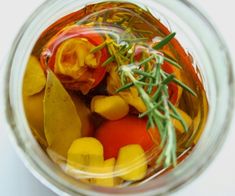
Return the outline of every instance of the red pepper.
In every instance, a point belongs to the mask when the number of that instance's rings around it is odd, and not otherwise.
[[[179,89],[178,85],[172,82],[170,82],[168,86],[168,92],[170,99],[171,103],[175,105],[177,103],[179,94]],[[140,61],[142,57],[142,54],[143,52],[146,48],[140,46],[136,48],[135,53],[135,59],[136,61]],[[170,74],[174,73],[174,69],[173,69],[172,65],[165,61],[164,62],[163,66],[162,64],[162,69],[169,74]],[[155,89],[156,91],[156,88]]]
[[[168,85],[168,92],[170,100],[172,104],[176,104],[178,99],[179,93],[179,86],[173,82],[170,82]],[[165,61],[163,65],[162,64],[162,69],[166,72],[170,74],[174,73],[174,71],[172,65],[171,65]]]
[[[52,37],[48,43],[44,48],[40,58],[42,66],[45,70],[49,67],[50,69],[54,71],[56,55],[57,51],[59,47],[63,42],[72,38],[86,38],[92,45],[97,46],[104,42],[104,41],[103,37],[92,28],[91,27],[87,27],[75,25],[74,26],[70,26],[63,29],[59,32],[53,37]],[[90,89],[85,89],[89,91],[92,87],[93,88],[96,87],[101,81],[104,77],[106,72],[105,68],[101,66],[105,61],[108,57],[108,53],[106,49],[106,48],[100,49],[101,53],[99,64],[96,68],[88,68],[87,70],[78,81],[73,81],[75,80],[66,75],[58,75],[59,78],[66,88],[76,90],[81,90],[81,87],[89,80],[94,79],[94,82],[91,87],[85,87]],[[98,54],[93,54],[96,56]]]

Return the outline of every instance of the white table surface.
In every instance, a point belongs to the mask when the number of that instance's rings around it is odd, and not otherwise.
[[[235,131],[234,133],[235,123],[232,124],[231,130],[225,144],[214,161],[204,173],[198,178],[181,190],[173,194],[174,196],[214,195],[219,196],[224,195],[229,196],[235,195]],[[49,190],[36,179],[25,167],[15,152],[4,129],[3,124],[0,119],[0,195],[7,196],[53,196],[55,194]],[[1,62],[18,30],[28,16],[43,0],[9,0],[5,1],[1,0],[0,3],[0,62]],[[235,2],[232,0],[214,1],[216,0],[196,0],[207,13],[224,37],[230,49],[232,56],[235,50],[235,28],[234,24],[235,16]]]

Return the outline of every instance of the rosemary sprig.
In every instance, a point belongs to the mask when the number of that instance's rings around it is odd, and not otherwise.
[[[126,90],[132,86],[135,86],[147,109],[147,111],[139,115],[140,119],[141,118],[148,115],[148,128],[157,128],[161,136],[161,143],[162,151],[160,155],[157,160],[157,164],[163,163],[164,167],[175,166],[176,164],[176,136],[175,129],[173,125],[172,118],[179,120],[182,125],[187,132],[188,128],[184,120],[177,111],[174,105],[169,101],[168,86],[170,82],[178,81],[173,74],[168,74],[164,72],[161,68],[161,66],[164,62],[165,58],[162,56],[157,54],[153,54],[139,63],[134,65],[124,65],[118,68],[123,81],[131,81],[128,83],[122,82],[123,86],[116,91],[118,92]],[[156,86],[157,89],[153,95],[152,95],[145,90],[148,86]],[[147,72],[143,71],[145,66],[146,62],[151,62],[153,66],[152,70]],[[189,91],[194,95],[196,94],[191,89],[181,82],[181,86],[185,89]],[[140,81],[136,78],[143,77],[145,81]],[[125,76],[125,80],[123,79]]]
[[[128,90],[133,86],[137,89],[138,93],[146,107],[147,111],[139,115],[140,119],[146,116],[148,117],[147,126],[147,131],[150,128],[157,128],[161,137],[161,145],[162,150],[157,160],[157,164],[162,164],[166,167],[177,165],[176,153],[177,149],[176,134],[172,119],[177,119],[182,125],[185,131],[189,130],[184,120],[178,112],[176,108],[170,101],[168,90],[169,83],[173,82],[180,86],[195,96],[197,95],[192,89],[179,80],[172,74],[166,73],[162,68],[163,63],[165,61],[178,68],[181,69],[181,67],[178,63],[162,54],[152,50],[158,50],[170,42],[175,35],[175,32],[167,36],[150,50],[146,50],[142,55],[143,57],[141,62],[136,62],[134,58],[135,56],[135,48],[137,44],[142,45],[146,38],[144,37],[133,37],[127,36],[131,29],[127,29],[121,36],[123,37],[120,43],[116,43],[109,35],[105,34],[106,41],[93,49],[91,52],[97,52],[106,46],[109,52],[110,56],[101,66],[106,66],[112,62],[116,62],[118,67],[121,83],[121,87],[115,91],[117,93]],[[133,28],[131,30],[137,33],[148,34],[149,32]],[[130,20],[130,24],[134,21]]]
[[[130,67],[125,66],[121,66],[120,69],[121,75],[125,75],[127,79],[131,81],[138,91],[143,101],[147,108],[147,112],[139,116],[142,117],[148,115],[148,122],[149,126],[153,128],[157,127],[160,133],[162,140],[161,145],[164,149],[158,159],[158,164],[164,160],[164,165],[167,167],[171,165],[171,164],[176,165],[176,147],[175,130],[171,120],[169,104],[168,99],[167,83],[172,80],[168,79],[173,77],[167,77],[167,82],[162,76],[160,85],[162,85],[158,98],[160,99],[160,102],[156,102],[152,100],[150,95],[144,90],[145,84],[139,83],[134,75],[136,74],[135,68],[133,69]],[[164,109],[163,113],[159,108],[161,105]],[[153,84],[158,82],[154,78]],[[156,72],[152,73],[152,78]]]

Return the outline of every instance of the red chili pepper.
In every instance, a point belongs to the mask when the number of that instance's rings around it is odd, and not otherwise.
[[[168,92],[170,100],[172,104],[176,104],[177,100],[178,100],[179,92],[178,85],[172,82],[171,81],[168,85]],[[170,63],[164,62],[163,66],[162,64],[162,69],[166,72],[170,74],[174,73],[174,71],[172,65],[168,64]]]
[[[63,29],[59,32],[53,37],[52,37],[48,43],[44,48],[40,58],[42,66],[45,71],[48,67],[54,71],[55,61],[57,51],[60,45],[65,41],[72,38],[86,38],[89,42],[95,46],[97,46],[104,42],[104,41],[103,37],[92,28],[91,27],[87,27],[74,25],[74,26],[67,27]],[[105,61],[108,57],[108,53],[106,49],[107,48],[104,48],[99,51],[101,51],[101,55],[100,59],[99,64],[96,68],[88,68],[87,70],[79,80],[80,81],[75,81],[73,80],[69,77],[65,75],[60,75],[58,76],[67,88],[75,90],[80,90],[80,87],[85,85],[84,84],[89,80],[94,78],[94,82],[91,87],[92,88],[96,87],[101,81],[104,77],[106,72],[105,68],[101,66]],[[98,54],[94,54],[95,56]],[[89,90],[91,89],[86,89]]]

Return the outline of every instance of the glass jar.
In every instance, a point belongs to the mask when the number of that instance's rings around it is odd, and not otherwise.
[[[234,110],[234,77],[232,64],[226,46],[214,27],[204,14],[194,5],[187,1],[169,0],[150,0],[146,1],[136,0],[126,0],[126,2],[131,2],[148,9],[158,18],[170,28],[177,32],[177,38],[181,43],[193,57],[194,63],[200,71],[202,80],[206,90],[209,102],[209,114],[205,129],[198,143],[189,157],[181,164],[171,172],[137,186],[118,188],[110,188],[98,187],[80,182],[64,174],[59,168],[55,166],[40,147],[32,135],[24,113],[22,97],[22,83],[25,69],[28,58],[35,43],[43,30],[61,17],[78,10],[89,4],[98,2],[94,0],[85,0],[81,1],[75,0],[66,1],[62,0],[48,0],[37,9],[29,18],[18,34],[10,51],[7,64],[4,73],[4,99],[5,121],[8,123],[6,127],[10,133],[18,151],[26,165],[33,174],[48,187],[60,195],[65,192],[70,195],[79,194],[92,195],[96,194],[101,195],[119,194],[152,195],[157,195],[169,193],[181,187],[199,175],[210,163],[221,147],[226,137],[233,114]]]

